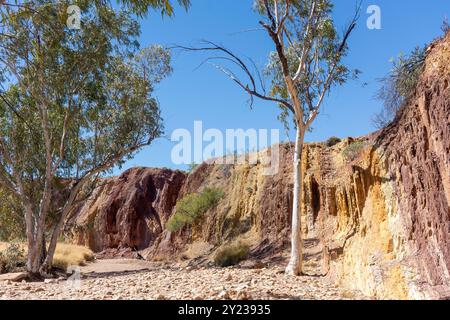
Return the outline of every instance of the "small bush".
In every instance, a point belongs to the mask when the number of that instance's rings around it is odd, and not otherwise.
[[[377,128],[382,128],[388,125],[395,117],[397,113],[406,99],[411,96],[415,89],[418,82],[419,78],[423,71],[426,57],[426,47],[417,47],[408,55],[401,55],[396,59],[392,59],[393,67],[389,75],[382,79],[381,78],[382,86],[377,93],[376,97],[383,102],[383,109],[377,114],[375,114],[372,120],[374,124]]]
[[[225,246],[217,251],[214,257],[214,262],[217,266],[224,267],[235,265],[247,258],[249,251],[249,247],[241,243],[237,243],[237,244]]]
[[[358,156],[361,152],[366,146],[366,142],[362,141],[357,141],[350,143],[342,152],[342,153],[346,160],[351,161],[357,158]]]
[[[62,243],[58,243],[56,249],[53,261],[53,267],[58,269],[65,270],[70,266],[82,266],[86,264],[86,262],[94,260],[95,257],[93,252],[89,249],[82,246],[66,244]]]
[[[22,248],[20,244],[13,243],[8,245],[6,249],[0,252],[0,273],[6,273],[13,272],[20,268],[24,267],[26,264],[26,259],[25,252]]]
[[[223,192],[221,190],[213,188],[205,188],[201,193],[189,194],[177,202],[175,214],[166,222],[166,227],[169,231],[174,232],[178,231],[186,225],[192,225],[194,222],[211,208],[215,207],[223,196]]]
[[[331,137],[326,141],[326,143],[327,147],[331,147],[341,142],[341,139],[337,137],[333,137],[335,136]]]
[[[91,261],[95,259],[94,253],[88,248],[81,246],[62,243],[58,243],[55,252],[53,262],[53,267],[63,270],[72,265],[80,266],[85,265],[86,262]],[[27,250],[25,244],[16,243],[10,244],[4,243],[0,243],[0,273],[12,272],[19,268],[25,267]]]

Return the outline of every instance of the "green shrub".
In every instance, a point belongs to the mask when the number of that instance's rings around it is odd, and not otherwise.
[[[174,232],[178,231],[186,225],[190,225],[192,224],[207,211],[211,208],[215,207],[223,196],[223,192],[221,190],[213,188],[205,188],[202,192],[198,193],[190,194],[178,201],[176,205],[176,211],[172,217],[167,221],[166,227],[169,231]]]
[[[224,267],[235,265],[241,261],[246,259],[248,255],[249,251],[249,247],[247,245],[240,243],[231,245],[225,246],[217,251],[214,257],[214,262],[217,266]]]
[[[357,141],[350,143],[342,152],[342,153],[346,160],[351,161],[357,158],[358,156],[361,152],[366,146],[366,142],[362,141]]]
[[[331,147],[341,142],[341,139],[337,137],[333,136],[334,137],[330,137],[326,142],[327,147]]]
[[[19,268],[25,267],[26,263],[26,257],[24,251],[19,244],[13,243],[7,247],[4,251],[0,252],[0,273],[6,273],[13,272]]]
[[[21,208],[19,202],[9,193],[5,190],[0,187],[0,241],[3,241],[7,242],[15,240],[22,240],[25,236],[25,228],[24,221]]]
[[[426,57],[426,47],[417,47],[408,55],[401,55],[396,59],[392,59],[393,67],[388,76],[380,80],[382,81],[382,86],[377,93],[376,97],[383,102],[383,107],[381,111],[373,116],[373,124],[378,128],[382,128],[388,125],[395,117],[405,100],[413,94],[418,82],[419,78],[423,71]]]

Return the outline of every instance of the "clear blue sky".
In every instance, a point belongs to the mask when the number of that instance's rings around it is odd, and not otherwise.
[[[450,16],[450,0],[363,0],[362,12],[358,27],[349,41],[350,51],[347,61],[350,67],[359,69],[363,72],[360,78],[334,90],[324,103],[322,112],[314,125],[314,130],[306,136],[306,141],[322,141],[331,136],[342,137],[363,135],[375,130],[370,119],[381,107],[381,103],[373,98],[380,85],[377,79],[383,77],[391,69],[390,58],[396,56],[401,52],[407,53],[417,45],[422,45],[441,35],[441,26],[445,16]],[[228,128],[279,128],[283,128],[277,118],[279,111],[276,105],[256,100],[252,111],[247,105],[248,96],[222,73],[209,65],[196,69],[206,56],[201,54],[177,52],[173,56],[174,73],[159,86],[155,93],[160,102],[165,123],[167,138],[158,139],[153,145],[143,150],[132,160],[127,163],[121,170],[135,166],[182,168],[173,164],[171,160],[171,151],[175,143],[169,140],[171,132],[179,127],[193,131],[194,120],[202,120],[204,128],[217,128],[224,131]],[[252,9],[252,0],[192,0],[192,7],[188,13],[177,7],[175,18],[163,18],[157,13],[153,13],[141,21],[142,29],[141,44],[145,46],[156,43],[168,46],[175,44],[194,45],[205,39],[223,44],[239,55],[250,57],[261,67],[265,64],[268,53],[273,50],[272,44],[263,31],[245,31],[258,28],[259,17]],[[351,18],[357,0],[340,0],[335,2],[334,14],[337,24],[343,26]],[[369,16],[366,12],[367,7],[373,4],[381,6],[382,30],[369,30],[366,26],[366,21]],[[290,132],[290,139],[295,135]]]

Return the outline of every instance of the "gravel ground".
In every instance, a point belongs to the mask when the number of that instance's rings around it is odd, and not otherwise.
[[[328,283],[323,277],[291,277],[284,274],[281,267],[272,267],[259,269],[243,268],[183,268],[136,260],[98,260],[98,261],[80,269],[79,277],[75,276],[68,279],[58,279],[37,283],[32,283],[4,281],[0,284],[0,299],[70,299],[78,300],[83,299],[121,300],[134,299],[160,300],[165,299],[218,299],[222,300],[231,299],[336,299],[365,299],[362,295],[354,292],[344,291]]]

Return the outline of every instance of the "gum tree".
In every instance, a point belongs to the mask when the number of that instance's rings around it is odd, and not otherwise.
[[[173,1],[167,0],[121,0],[121,2],[127,6],[135,13],[139,15],[143,15],[151,9],[159,9],[163,15],[173,16],[174,12]],[[177,0],[178,4],[183,7],[187,9],[190,5],[190,0]]]
[[[230,50],[220,45],[207,41],[203,47],[179,47],[186,50],[217,52],[216,56],[208,58],[208,61],[221,60],[229,63],[229,67],[213,64],[231,78],[240,88],[250,95],[252,105],[254,98],[275,102],[282,109],[281,118],[288,123],[290,118],[296,128],[295,149],[293,162],[294,178],[291,247],[290,261],[285,272],[291,275],[301,275],[302,261],[301,215],[302,171],[301,165],[305,135],[317,117],[324,100],[332,87],[346,82],[353,74],[343,61],[348,51],[347,41],[355,27],[359,12],[359,6],[351,21],[340,37],[331,16],[333,5],[331,0],[255,0],[255,7],[262,17],[260,25],[275,47],[275,51],[269,54],[269,61],[264,74],[268,77],[265,81],[251,60],[249,65],[244,59],[239,57]],[[266,90],[266,82],[270,83],[270,90]]]
[[[158,103],[152,95],[155,85],[171,73],[169,52],[159,46],[140,49],[137,40],[140,32],[138,24],[127,10],[113,10],[107,1],[80,0],[76,2],[80,8],[82,16],[81,28],[73,31],[67,27],[67,8],[73,1],[44,0],[23,3],[5,4],[0,7],[0,185],[18,200],[23,210],[28,248],[27,268],[31,275],[46,275],[50,272],[57,242],[66,219],[81,195],[85,196],[102,173],[111,171],[114,166],[119,166],[141,149],[161,135],[163,127]],[[58,200],[63,192],[66,196],[61,204]]]

